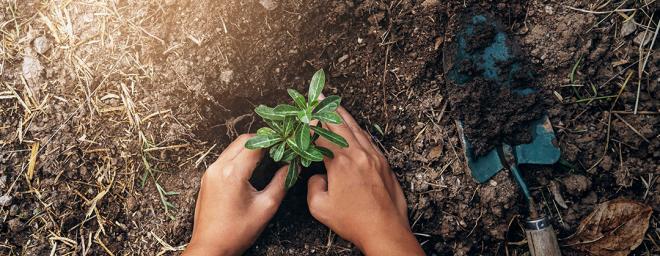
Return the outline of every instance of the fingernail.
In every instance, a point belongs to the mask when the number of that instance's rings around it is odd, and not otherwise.
[[[325,97],[323,93],[320,93],[318,97],[318,100],[322,100],[326,98]]]

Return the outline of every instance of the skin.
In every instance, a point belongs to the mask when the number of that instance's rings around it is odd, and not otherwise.
[[[338,110],[344,121],[341,125],[323,124],[330,130],[344,137],[349,142],[349,147],[341,148],[321,138],[317,141],[318,145],[331,149],[335,155],[333,159],[324,158],[327,175],[316,175],[311,177],[308,184],[308,203],[311,215],[343,238],[353,243],[363,252],[368,255],[425,255],[411,231],[407,216],[407,206],[401,187],[383,155],[367,133],[359,127],[351,115],[341,106]],[[279,169],[270,184],[263,191],[257,191],[248,181],[253,171],[263,154],[263,150],[249,150],[242,147],[252,135],[242,135],[225,149],[216,162],[211,165],[203,176],[195,210],[193,236],[183,255],[240,255],[256,240],[276,211],[285,195],[284,183],[287,165]]]

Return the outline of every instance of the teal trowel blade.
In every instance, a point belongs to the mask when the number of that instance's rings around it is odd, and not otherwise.
[[[455,16],[459,25],[454,40],[444,45],[443,50],[443,66],[445,76],[457,86],[463,86],[478,77],[488,82],[504,87],[511,87],[513,82],[519,79],[531,78],[532,74],[528,71],[522,71],[525,64],[522,60],[522,53],[518,44],[509,37],[500,22],[487,14],[468,14]],[[532,131],[532,141],[527,144],[518,145],[512,148],[516,161],[509,163],[513,168],[517,168],[517,164],[553,164],[559,159],[560,153],[550,122],[547,115],[529,124]],[[474,155],[472,146],[465,136],[462,123],[457,120],[457,125],[468,166],[475,180],[481,183],[486,182],[505,167],[501,159],[505,159],[496,148],[484,155],[478,157]],[[531,87],[516,87],[513,92],[524,95],[538,93],[536,89]],[[521,185],[525,188],[522,178],[518,173]],[[466,67],[475,72],[464,72]],[[491,35],[486,38],[481,35]],[[508,65],[498,65],[504,62]]]
[[[487,181],[501,170],[504,168],[499,155],[496,149],[491,150],[486,154],[480,157],[476,157],[473,152],[473,147],[469,142],[464,134],[463,129],[462,123],[459,121],[457,121],[457,126],[461,141],[464,150],[463,151],[466,158],[468,166],[474,179],[481,183],[483,183]]]
[[[556,163],[560,157],[560,150],[550,121],[547,115],[542,118],[535,121],[530,125],[532,130],[532,141],[527,144],[520,144],[515,146],[515,150],[516,160],[518,164],[530,164],[547,165]]]

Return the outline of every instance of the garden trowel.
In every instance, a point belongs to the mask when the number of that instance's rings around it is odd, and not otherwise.
[[[478,77],[489,83],[502,87],[509,87],[523,76],[533,76],[524,72],[520,48],[505,32],[500,22],[486,14],[467,14],[456,16],[454,24],[458,24],[454,39],[446,44],[443,49],[444,69],[446,77],[457,86],[462,86]],[[484,183],[503,169],[509,169],[519,185],[529,204],[530,213],[526,223],[526,232],[528,244],[532,255],[560,255],[555,233],[547,219],[536,212],[533,201],[528,188],[519,170],[519,166],[524,164],[549,165],[557,162],[561,153],[556,143],[556,138],[548,117],[544,115],[543,117],[530,123],[529,128],[533,138],[529,144],[510,145],[503,144],[481,156],[474,154],[473,147],[463,131],[463,124],[457,120],[457,124],[468,166],[474,178],[480,183]],[[516,87],[512,92],[523,95],[527,95],[538,92],[534,88]],[[478,72],[465,72],[466,66]],[[504,62],[508,65],[499,65]]]

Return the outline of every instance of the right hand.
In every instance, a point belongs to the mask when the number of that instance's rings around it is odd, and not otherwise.
[[[350,143],[348,148],[340,148],[321,137],[316,143],[320,146],[328,148],[334,152],[334,158],[324,160],[328,175],[315,175],[310,178],[308,185],[308,194],[307,199],[310,211],[315,218],[345,239],[351,241],[364,253],[370,255],[425,255],[411,231],[407,215],[407,204],[401,188],[386,159],[365,131],[361,129],[351,115],[341,107],[337,110],[344,122],[338,125],[323,124],[330,130],[344,137]]]

